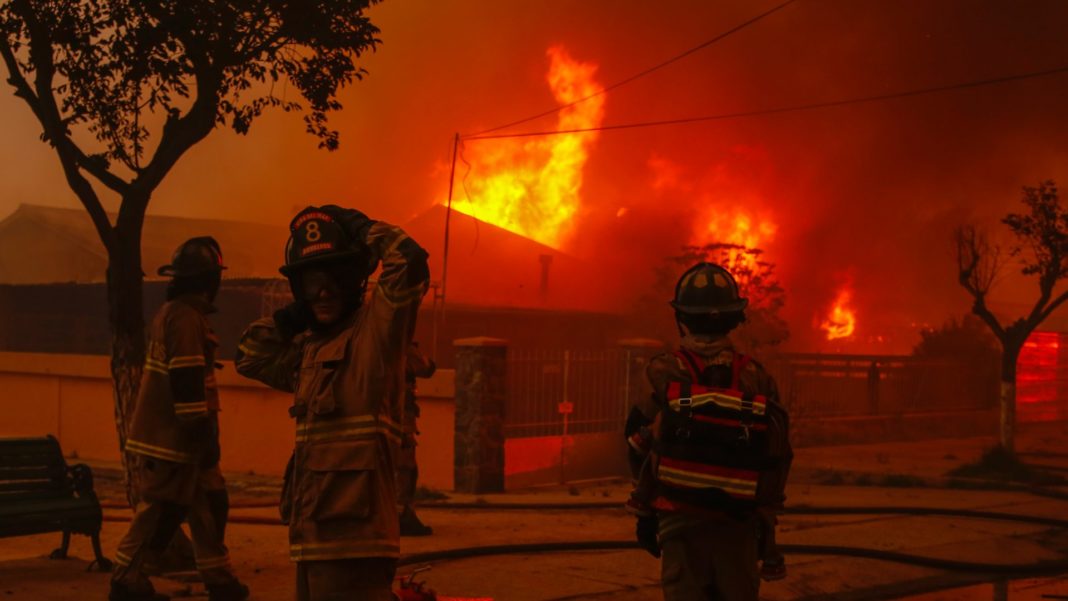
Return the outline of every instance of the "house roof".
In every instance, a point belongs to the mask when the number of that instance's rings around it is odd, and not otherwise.
[[[68,282],[91,283],[104,281],[107,255],[88,214],[84,210],[23,204],[0,223],[0,283],[26,284]],[[142,241],[142,265],[147,277],[154,280],[157,267],[168,263],[175,248],[186,239],[202,235],[213,235],[220,243],[228,269],[224,275],[229,278],[277,277],[287,233],[285,227],[231,221],[148,215],[145,220]]]
[[[449,217],[449,240],[446,302],[485,306],[516,307],[574,310],[603,310],[611,306],[609,292],[599,286],[595,266],[571,255],[457,211],[452,211]],[[436,205],[402,226],[406,232],[430,253],[432,278],[439,287],[445,274],[443,262],[446,213],[446,206]]]

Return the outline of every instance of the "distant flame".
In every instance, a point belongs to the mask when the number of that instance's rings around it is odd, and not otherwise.
[[[582,172],[591,146],[598,136],[596,131],[520,139],[477,142],[467,149],[464,160],[470,164],[470,179],[464,181],[463,189],[470,198],[454,200],[453,209],[558,249],[566,239],[581,203]],[[555,46],[547,50],[550,63],[547,81],[557,102],[564,105],[600,92],[604,88],[593,78],[598,65],[574,61],[563,47]],[[556,131],[591,128],[601,125],[604,114],[604,96],[598,96],[562,110],[558,114]]]
[[[728,253],[729,264],[740,265],[750,269],[755,268],[756,255],[744,253],[744,249],[754,249],[765,250],[767,246],[774,238],[778,227],[769,219],[758,219],[745,211],[739,210],[729,213],[719,210],[714,210],[707,215],[695,233],[693,243],[699,246],[715,243],[724,243],[742,247]]]
[[[847,287],[842,287],[828,315],[820,324],[820,328],[825,331],[827,340],[832,340],[848,338],[854,334],[857,320],[855,310],[851,307],[852,291]]]

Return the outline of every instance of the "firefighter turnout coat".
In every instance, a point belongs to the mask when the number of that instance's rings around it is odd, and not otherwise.
[[[207,321],[207,315],[215,310],[207,300],[195,295],[183,295],[164,304],[155,317],[150,328],[146,362],[125,448],[129,453],[180,464],[198,464],[212,444],[216,444],[217,428],[212,424],[220,407],[214,369],[218,340]],[[199,430],[200,435],[190,435],[192,430]],[[176,498],[163,500],[182,501]]]
[[[289,525],[291,559],[297,562],[399,556],[399,533],[395,486],[395,464],[402,433],[405,386],[404,362],[420,301],[428,288],[427,254],[399,228],[377,221],[367,233],[366,243],[382,263],[381,275],[365,303],[351,316],[327,332],[301,334],[292,340],[282,340],[271,319],[259,320],[245,329],[236,359],[237,372],[274,388],[296,393],[291,413],[296,419],[296,442],[280,509]]]

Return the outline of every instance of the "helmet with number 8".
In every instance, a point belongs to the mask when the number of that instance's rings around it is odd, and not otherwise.
[[[307,267],[328,262],[335,262],[349,259],[358,260],[366,255],[366,250],[357,242],[351,239],[332,211],[319,207],[309,206],[298,213],[290,223],[290,236],[285,249],[285,263],[279,271],[288,278],[292,278],[295,274]]]

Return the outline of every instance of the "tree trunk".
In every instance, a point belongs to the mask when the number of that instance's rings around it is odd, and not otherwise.
[[[109,262],[107,274],[107,292],[112,339],[111,373],[114,385],[114,416],[119,443],[119,448],[126,475],[127,498],[133,508],[137,502],[137,488],[133,473],[128,464],[125,448],[129,425],[139,389],[146,351],[145,328],[143,313],[143,275],[141,270],[140,227],[134,232],[124,232],[117,226],[118,244],[109,254]]]
[[[1023,344],[1003,344],[1001,373],[999,439],[1000,444],[1007,452],[1015,453],[1016,390],[1017,363]]]

